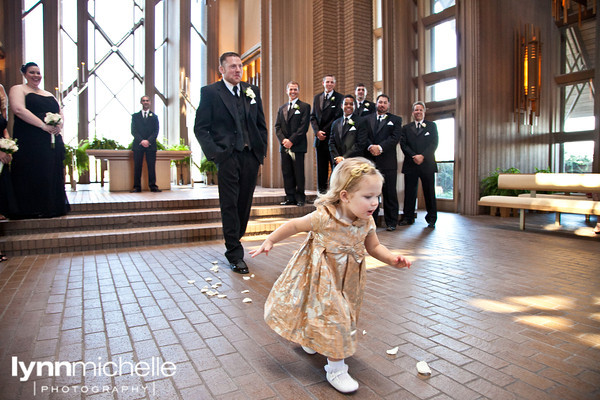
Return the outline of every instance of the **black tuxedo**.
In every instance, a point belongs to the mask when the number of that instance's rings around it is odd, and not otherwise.
[[[319,193],[327,191],[329,166],[333,166],[331,162],[331,158],[329,152],[329,136],[331,129],[331,125],[333,121],[341,116],[343,112],[342,108],[343,100],[343,95],[333,90],[328,100],[324,101],[324,92],[318,94],[314,97],[311,118],[311,125],[315,134],[314,145],[316,149],[317,176]],[[317,131],[323,131],[327,134],[325,140],[320,141],[316,135]]]
[[[367,100],[366,100],[361,104],[359,104],[355,112],[358,116],[363,117],[364,117],[373,113],[376,111],[376,104],[371,102]]]
[[[384,182],[382,190],[384,213],[385,222],[387,226],[395,227],[397,225],[399,208],[397,193],[397,155],[396,151],[401,132],[402,118],[398,116],[388,113],[381,123],[378,122],[377,113],[373,113],[364,118],[367,129],[367,142],[365,156],[374,162],[377,168],[384,177]],[[377,156],[372,155],[368,150],[370,145],[381,146],[382,150],[381,154]],[[378,214],[379,207],[375,212],[373,216],[376,220]]]
[[[157,146],[156,141],[159,131],[159,121],[157,115],[148,110],[148,115],[145,119],[141,111],[136,113],[132,114],[131,129],[131,133],[134,138],[132,145],[134,160],[134,189],[141,189],[141,178],[144,154],[145,154],[148,171],[148,183],[150,189],[157,189],[155,167]],[[139,144],[143,140],[147,140],[150,144],[147,148]]]
[[[304,157],[307,150],[307,139],[306,135],[309,127],[310,111],[310,105],[297,99],[293,108],[289,111],[289,103],[286,103],[279,108],[275,125],[275,133],[280,143],[285,139],[289,140],[293,143],[292,147],[288,150],[281,144],[280,148],[282,173],[284,181],[284,187],[287,200],[295,202],[305,202],[305,191]],[[293,158],[289,153],[290,150],[293,154]]]
[[[255,86],[240,81],[240,92],[237,98],[227,87],[223,80],[201,88],[201,100],[197,110],[194,131],[197,138],[207,159],[214,161],[218,166],[219,195],[223,233],[227,250],[225,254],[228,260],[233,263],[243,259],[244,251],[240,241],[246,230],[259,168],[266,156],[267,138],[267,131],[259,89]]]
[[[344,158],[363,156],[366,148],[367,136],[366,122],[355,114],[351,114],[347,124],[344,124],[344,116],[337,119],[332,123],[331,131],[329,141],[329,149],[334,166],[335,164],[335,158],[340,156]]]
[[[418,130],[416,126],[415,122],[403,126],[400,141],[401,148],[405,156],[403,164],[402,171],[405,175],[405,184],[404,219],[410,221],[414,220],[414,216],[419,178],[421,179],[427,210],[426,221],[431,224],[435,224],[437,217],[437,211],[435,193],[435,174],[437,171],[437,164],[435,158],[435,152],[438,146],[439,139],[436,123],[424,119],[425,126]],[[417,165],[414,161],[412,157],[419,154],[424,155],[424,160],[421,165]]]

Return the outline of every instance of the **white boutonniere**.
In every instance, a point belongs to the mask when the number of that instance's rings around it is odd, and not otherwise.
[[[348,124],[352,126],[356,125],[355,124],[355,123],[350,117],[348,120]]]
[[[293,108],[297,110],[299,110],[299,108],[300,108],[298,104],[294,104]]]
[[[363,105],[365,109],[369,109],[368,108],[370,105],[370,103],[366,102],[364,102]]]
[[[383,119],[387,119],[388,117],[387,113],[386,115],[385,113],[382,118]]]
[[[153,116],[152,112],[149,112],[148,114],[148,118],[149,117]]]
[[[335,99],[335,98],[333,95],[332,98],[331,96],[329,100],[333,102]]]
[[[423,122],[422,121],[421,125],[424,129],[427,125]]]
[[[245,91],[246,96],[252,99],[253,100],[255,99],[256,95],[253,91],[251,87],[248,87]]]

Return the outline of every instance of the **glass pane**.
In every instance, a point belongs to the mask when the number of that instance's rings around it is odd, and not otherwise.
[[[101,25],[103,30],[113,43],[116,43],[125,36],[135,22],[134,17],[134,9],[131,0],[104,0],[95,2],[96,22]]]
[[[61,26],[75,41],[77,37],[77,0],[61,0],[60,12],[61,12]]]
[[[453,199],[454,189],[454,162],[444,162],[442,163],[438,163],[438,171],[435,175],[435,186],[436,198],[445,199]]]
[[[191,0],[191,22],[195,29],[206,39],[207,29],[207,17],[205,1]]]
[[[164,10],[164,1],[161,1],[155,5],[155,46],[157,47],[161,45],[164,39]]]
[[[457,79],[451,79],[449,80],[440,82],[436,84],[428,86],[426,89],[426,101],[440,101],[444,100],[453,99],[457,97]]]
[[[382,81],[383,79],[383,42],[382,38],[377,38],[376,41],[376,48],[375,53],[376,61],[375,59],[376,71],[376,75],[375,80],[378,81]]]
[[[382,0],[374,0],[374,8],[373,6],[374,12],[374,29],[377,29],[382,27]]]
[[[457,66],[457,51],[456,22],[453,18],[452,20],[442,23],[430,29],[427,33],[430,43],[430,64],[427,72],[433,72],[440,71],[455,67]]]
[[[43,26],[43,5],[40,4],[23,19],[24,63],[29,62],[35,62],[40,68],[42,75],[42,80],[39,86],[41,88],[45,88],[43,76],[44,72],[43,41],[44,43]],[[49,92],[54,93],[54,88],[46,88]]]
[[[455,125],[454,118],[448,118],[444,119],[439,119],[435,121],[438,130],[439,142],[435,155],[437,162],[446,161],[454,161],[454,136]]]
[[[564,115],[564,131],[569,132],[591,130],[595,129],[595,120],[593,112],[594,106],[593,90],[589,82],[579,84],[566,86],[564,89],[565,102]]]
[[[158,48],[155,52],[155,86],[159,93],[165,94],[165,84],[166,80],[165,73],[165,56],[166,44]]]
[[[572,173],[592,173],[592,163],[594,148],[594,141],[581,141],[579,142],[570,142],[564,143],[563,147],[564,157],[563,172]]]
[[[455,0],[432,0],[432,9],[434,14],[438,13],[454,5],[455,5]]]

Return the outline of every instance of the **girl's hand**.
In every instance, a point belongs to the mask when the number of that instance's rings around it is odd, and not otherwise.
[[[268,257],[269,250],[270,251],[273,247],[273,243],[268,239],[266,239],[259,248],[255,250],[251,250],[249,253],[251,256],[253,258],[258,255],[264,252]]]
[[[400,255],[396,255],[398,256],[394,256],[392,266],[399,268],[405,267],[410,268],[411,264],[411,262],[407,259]]]

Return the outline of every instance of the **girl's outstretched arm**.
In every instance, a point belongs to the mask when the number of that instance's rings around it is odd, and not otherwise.
[[[401,255],[397,255],[388,250],[385,246],[380,243],[376,233],[373,232],[367,236],[365,240],[365,247],[368,253],[375,258],[380,261],[397,268],[406,267],[411,267],[411,262],[407,259]]]
[[[267,256],[274,244],[295,234],[301,232],[308,232],[311,228],[311,213],[302,217],[296,218],[289,221],[284,224],[271,233],[258,249],[249,251],[249,254],[254,257],[264,252]]]

